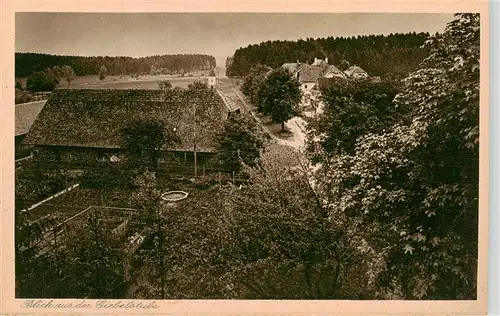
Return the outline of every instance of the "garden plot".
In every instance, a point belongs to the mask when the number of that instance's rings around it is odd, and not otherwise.
[[[44,203],[33,209],[28,211],[26,215],[28,219],[35,220],[48,214],[56,215],[62,220],[69,218],[88,207],[93,206],[130,207],[129,198],[131,192],[130,190],[120,189],[108,189],[108,190],[79,187]]]

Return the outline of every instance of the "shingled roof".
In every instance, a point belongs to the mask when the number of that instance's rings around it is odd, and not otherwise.
[[[321,66],[305,65],[299,69],[298,74],[299,74],[298,79],[300,83],[309,82],[316,82],[317,79],[323,77],[324,67]]]
[[[360,67],[355,65],[350,67],[345,71],[345,74],[350,77],[354,76],[356,74],[360,74],[364,76],[368,76],[368,73]]]
[[[329,65],[326,61],[317,58],[313,64],[286,63],[281,67],[291,71],[296,76],[298,72],[298,79],[300,83],[312,82],[316,82],[320,78],[325,77],[329,78],[333,77],[346,78],[346,74],[333,65]]]
[[[325,70],[324,73],[324,77],[328,78],[335,77],[342,78],[346,78],[346,75],[339,69],[336,66],[332,65],[328,65]]]
[[[31,127],[34,122],[44,106],[46,102],[45,100],[43,101],[39,101],[15,105],[15,136],[18,136],[27,134]]]
[[[239,110],[240,108],[240,106],[238,102],[224,93],[220,91],[217,91],[223,100],[229,112],[233,112]]]
[[[296,73],[296,71],[304,64],[296,63],[284,63],[282,66],[282,68],[284,68],[288,70],[292,73]]]
[[[173,89],[164,91],[156,90],[123,90],[61,89],[53,92],[25,139],[24,143],[30,145],[40,145],[103,148],[121,148],[121,130],[135,121],[155,119],[161,121],[167,129],[175,129],[182,143],[171,149],[175,151],[193,151],[193,100],[196,104],[196,140],[197,150],[201,152],[214,152],[216,145],[216,136],[223,127],[222,121],[227,118],[228,108],[220,94],[213,90],[190,91]]]

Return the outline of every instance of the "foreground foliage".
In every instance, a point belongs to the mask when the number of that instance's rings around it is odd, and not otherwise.
[[[124,297],[126,286],[123,274],[122,255],[119,242],[110,237],[104,229],[102,217],[97,214],[92,214],[82,226],[77,226],[70,232],[73,236],[63,241],[54,237],[57,230],[58,219],[51,215],[46,216],[35,221],[28,220],[21,214],[17,214],[16,219],[16,297],[27,298],[119,298]]]
[[[368,265],[372,263],[369,257],[370,249],[359,235],[357,221],[337,212],[324,203],[324,198],[315,189],[310,175],[297,155],[294,165],[282,163],[290,158],[289,153],[278,150],[271,150],[264,153],[258,166],[254,168],[247,168],[252,183],[240,190],[234,189],[229,192],[229,200],[226,206],[227,217],[233,228],[233,242],[232,246],[236,259],[231,270],[232,284],[239,297],[265,299],[359,299],[369,297],[373,290],[371,286],[371,276],[367,274]]]
[[[393,100],[398,92],[397,84],[390,82],[374,82],[370,80],[337,80],[331,85],[322,87],[322,99],[325,105],[322,113],[313,118],[309,124],[308,148],[314,154],[317,148],[321,153],[330,155],[347,154],[354,154],[357,138],[368,133],[377,133],[383,131],[393,124],[402,120],[408,111],[406,107],[396,107]]]
[[[323,164],[320,171],[330,183],[323,188],[333,194],[331,200],[334,207],[362,220],[369,243],[383,256],[385,267],[379,281],[378,296],[383,297],[399,297],[409,299],[474,299],[476,295],[479,153],[479,14],[461,14],[448,24],[444,34],[431,38],[427,43],[431,53],[418,69],[404,80],[404,91],[395,98],[396,105],[409,108],[411,112],[410,124],[398,123],[385,132],[362,135],[357,140],[354,153],[336,156]]]
[[[224,129],[219,136],[218,142],[219,146],[216,158],[220,164],[229,170],[236,171],[240,171],[243,164],[250,166],[254,166],[258,161],[260,153],[264,146],[266,140],[263,133],[256,124],[253,118],[240,114],[235,113],[231,115],[229,119],[224,124]]]

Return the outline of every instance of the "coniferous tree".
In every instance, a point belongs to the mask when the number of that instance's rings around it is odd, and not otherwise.
[[[374,35],[345,38],[335,38],[331,37],[314,39],[313,38],[301,39],[297,41],[268,41],[237,49],[227,65],[227,76],[241,77],[246,76],[255,65],[260,64],[275,68],[279,67],[284,63],[289,63],[297,60],[310,63],[316,58],[329,58],[329,63],[345,68],[341,63],[344,60],[361,67],[371,75],[384,77],[389,79],[402,78],[410,72],[415,70],[428,52],[428,47],[421,47],[430,34],[426,33],[408,33],[406,34]]]
[[[186,71],[194,71],[206,69],[208,63],[210,68],[214,68],[216,65],[215,57],[207,55],[195,54],[184,54],[140,57],[142,58],[100,56],[94,57],[72,56],[63,56],[33,53],[15,53],[15,73],[16,77],[26,77],[38,71],[44,71],[48,68],[54,69],[66,65],[73,68],[76,76],[97,75],[101,66],[106,66],[109,75],[122,75],[143,74],[150,73],[152,66],[155,66],[157,72],[172,73],[179,72],[182,68]]]

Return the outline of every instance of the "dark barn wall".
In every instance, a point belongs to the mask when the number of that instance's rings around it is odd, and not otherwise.
[[[21,135],[15,136],[15,160],[29,156],[31,153],[32,147],[24,145],[23,144],[24,139],[26,135],[26,134]]]
[[[51,146],[39,146],[34,149],[35,158],[39,161],[48,163],[47,165],[53,164],[66,168],[75,168],[93,166],[98,166],[103,163],[110,162],[110,159],[113,155],[121,159],[117,164],[123,163],[128,159],[125,151],[118,149],[94,148],[65,147]],[[165,152],[158,161],[158,168],[168,170],[177,170],[181,171],[185,169],[188,174],[194,169],[194,152]],[[205,168],[207,170],[220,169],[213,165],[213,153],[197,153],[197,162],[200,172]]]

